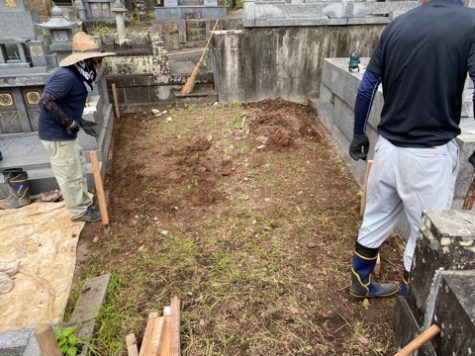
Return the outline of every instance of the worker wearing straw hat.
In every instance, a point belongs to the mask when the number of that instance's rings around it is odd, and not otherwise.
[[[114,55],[110,52],[102,52],[97,43],[87,34],[83,32],[77,32],[73,38],[72,47],[74,51],[60,62],[60,67],[52,75],[46,84],[40,100],[39,137],[43,145],[50,156],[51,166],[72,219],[76,221],[96,222],[100,220],[100,214],[87,188],[87,182],[85,172],[85,159],[77,140],[77,133],[81,128],[87,134],[97,138],[96,123],[82,119],[82,115],[88,95],[93,89],[98,70],[101,66],[103,57]]]

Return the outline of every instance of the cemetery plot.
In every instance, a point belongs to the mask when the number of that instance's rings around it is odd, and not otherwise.
[[[307,107],[278,100],[244,106],[237,104],[191,107],[179,110],[131,115],[122,118],[116,127],[113,159],[105,184],[110,196],[111,229],[107,234],[92,225],[86,226],[80,241],[77,280],[70,302],[73,306],[83,278],[109,271],[112,277],[105,306],[98,319],[97,347],[100,354],[111,355],[126,351],[125,336],[133,333],[140,348],[149,314],[162,309],[176,295],[181,301],[180,339],[182,355],[288,355],[292,354],[381,355],[394,353],[396,349],[392,334],[393,298],[362,303],[349,297],[350,260],[355,236],[359,225],[359,189],[332,147],[332,141],[312,111]],[[393,239],[382,250],[382,279],[396,281],[400,279],[399,252]]]

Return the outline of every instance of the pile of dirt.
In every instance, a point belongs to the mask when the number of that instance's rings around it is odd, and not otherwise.
[[[257,142],[272,150],[284,150],[294,146],[295,142],[298,138],[311,138],[316,142],[320,142],[321,136],[318,132],[313,112],[308,107],[301,105],[287,102],[281,99],[273,100],[269,99],[258,103],[250,104],[247,107],[255,110],[255,116],[251,118],[249,126],[251,134]]]

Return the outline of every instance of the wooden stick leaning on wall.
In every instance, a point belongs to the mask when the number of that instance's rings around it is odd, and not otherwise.
[[[475,200],[475,171],[472,175],[472,178],[465,198],[464,201],[462,209],[465,210],[472,210]]]
[[[115,83],[112,83],[111,87],[112,91],[113,100],[115,117],[118,119],[120,119],[120,111],[118,99],[116,86]]]
[[[97,196],[98,201],[103,225],[108,227],[109,223],[109,218],[106,201],[102,182],[100,169],[97,155],[97,151],[93,150],[90,153],[91,164],[96,188]]]

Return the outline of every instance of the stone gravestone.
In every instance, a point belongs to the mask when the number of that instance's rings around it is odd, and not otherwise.
[[[0,172],[7,168],[21,167],[26,170],[29,176],[31,194],[58,188],[50,167],[49,158],[40,141],[37,134],[39,110],[38,105],[44,85],[57,65],[59,57],[71,52],[71,39],[76,23],[69,22],[60,15],[61,10],[54,9],[51,20],[47,22],[50,35],[36,36],[33,19],[23,0],[0,0],[0,150],[4,158],[0,163]],[[89,96],[87,107],[83,114],[84,118],[99,123],[100,137],[96,139],[86,135],[81,131],[79,137],[80,145],[87,150],[94,149],[99,150],[99,159],[104,163],[109,150],[113,117],[103,70],[99,75],[96,88]],[[0,175],[0,196],[5,189],[2,175]],[[101,170],[105,173],[105,163]],[[92,175],[88,174],[89,178],[92,183]]]

